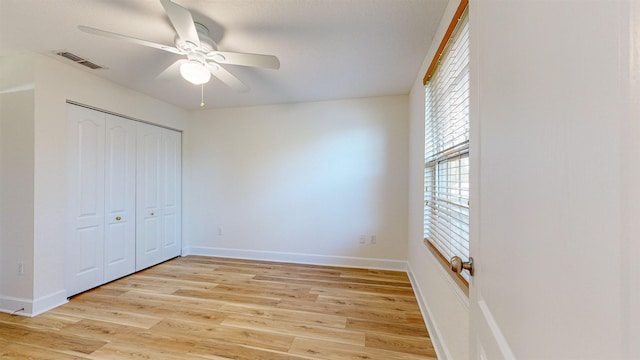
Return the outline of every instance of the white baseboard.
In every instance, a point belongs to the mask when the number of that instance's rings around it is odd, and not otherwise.
[[[32,312],[33,316],[41,314],[45,312],[68,302],[66,292],[65,290],[60,290],[60,291],[44,296],[34,300]]]
[[[205,247],[187,247],[182,249],[182,256],[193,255],[211,256],[232,258],[258,260],[320,265],[324,265],[348,267],[403,271],[407,271],[407,261],[369,258],[319,255],[310,254],[292,253],[265,251],[236,249]]]
[[[440,332],[438,326],[433,320],[432,313],[422,294],[422,292],[418,283],[414,277],[413,272],[409,263],[407,263],[407,272],[423,318],[427,327],[432,344],[436,352],[437,358],[443,360],[452,359],[451,354],[441,341]]]
[[[0,312],[8,313],[23,316],[31,317],[36,316],[63,304],[67,303],[66,291],[62,290],[45,296],[44,296],[34,300],[7,296],[0,296]]]
[[[32,316],[32,300],[23,298],[19,298],[7,296],[0,296],[0,312],[23,316]]]

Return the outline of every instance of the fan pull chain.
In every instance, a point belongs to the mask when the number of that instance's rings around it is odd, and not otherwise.
[[[204,107],[205,103],[204,102],[204,84],[202,84],[201,87],[201,100],[200,107]]]

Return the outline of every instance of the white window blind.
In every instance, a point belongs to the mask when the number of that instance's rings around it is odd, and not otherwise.
[[[469,44],[468,11],[465,11],[448,41],[435,70],[425,85],[425,168],[424,177],[425,183],[424,238],[447,260],[454,256],[460,256],[465,262],[469,257],[469,74]],[[468,272],[462,272],[461,276],[468,281],[469,277]]]

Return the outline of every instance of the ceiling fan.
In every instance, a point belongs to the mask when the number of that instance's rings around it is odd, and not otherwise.
[[[212,75],[233,89],[242,92],[248,91],[249,87],[224,68],[220,64],[237,65],[274,69],[279,69],[280,63],[277,56],[257,54],[219,51],[215,42],[209,35],[208,29],[203,25],[194,21],[190,11],[170,0],[160,0],[163,7],[177,34],[175,41],[175,46],[169,46],[82,25],[78,26],[79,30],[88,33],[125,41],[132,43],[162,50],[187,57],[177,61],[167,69],[171,69],[175,64],[179,64],[181,74],[184,79],[196,85],[207,83]]]

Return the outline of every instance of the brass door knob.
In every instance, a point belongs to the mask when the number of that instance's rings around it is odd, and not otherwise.
[[[115,217],[116,222],[117,221],[120,221],[122,219],[120,218],[122,217],[119,216]]]
[[[471,276],[475,275],[474,274],[474,268],[473,259],[474,258],[470,257],[468,262],[463,262],[461,258],[457,256],[455,256],[450,259],[451,264],[451,268],[453,272],[460,273],[464,268],[464,270],[468,270]]]

